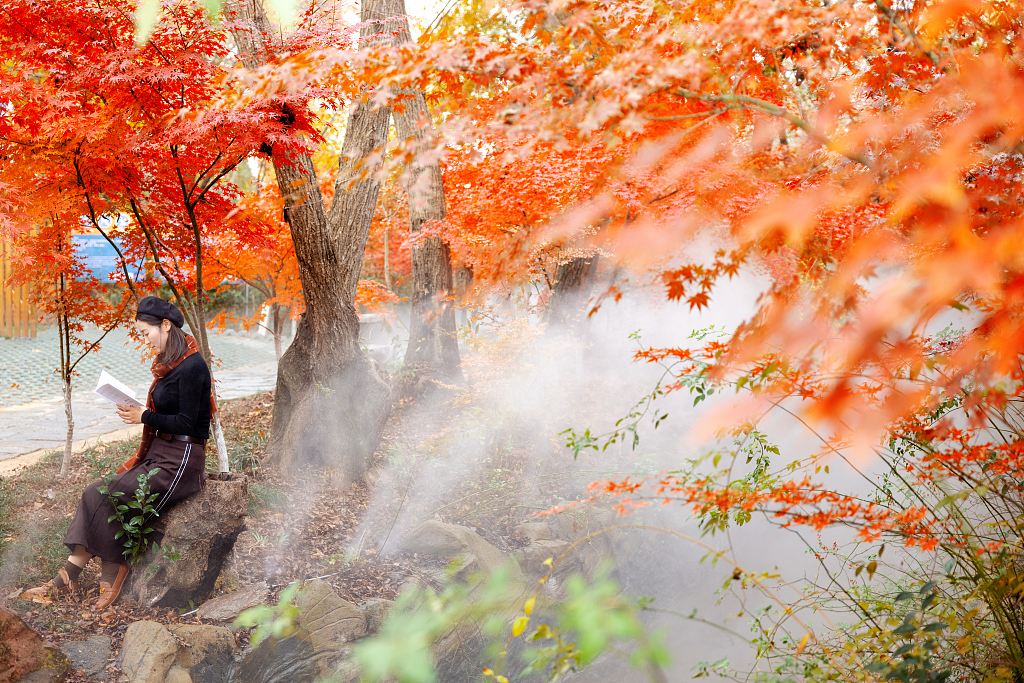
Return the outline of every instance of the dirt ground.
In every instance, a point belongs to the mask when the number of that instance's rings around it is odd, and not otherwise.
[[[222,573],[215,593],[230,592],[239,586],[266,580],[276,594],[291,582],[318,577],[328,582],[342,598],[358,604],[370,598],[394,599],[410,579],[429,584],[445,566],[441,561],[394,552],[394,523],[406,502],[401,483],[412,484],[415,465],[403,477],[389,479],[389,496],[376,518],[393,521],[358,530],[370,502],[371,488],[385,470],[395,471],[395,454],[436,449],[437,440],[461,419],[458,409],[440,411],[441,417],[426,423],[408,419],[417,405],[407,399],[398,403],[388,423],[367,481],[339,491],[320,472],[308,471],[283,477],[265,464],[264,448],[270,429],[273,392],[224,403],[220,411],[234,472],[250,477],[249,518]],[[67,550],[60,542],[77,505],[79,492],[89,483],[119,465],[137,446],[137,440],[101,445],[75,457],[69,479],[59,480],[59,456],[50,456],[16,477],[0,480],[0,508],[7,507],[0,520],[0,598],[5,606],[15,610],[51,643],[83,639],[95,634],[111,635],[115,654],[129,624],[145,619],[166,623],[202,623],[192,610],[146,609],[121,601],[101,614],[90,611],[98,589],[98,562],[92,562],[83,574],[84,598],[64,598],[47,605],[16,599],[22,590],[49,579],[66,560]],[[524,544],[511,529],[559,491],[528,486],[524,479],[527,446],[517,445],[513,434],[492,450],[494,467],[483,467],[478,475],[453,484],[444,496],[450,503],[428,517],[468,525],[506,553]],[[243,629],[235,633],[239,645],[246,645],[249,633]],[[77,672],[69,680],[77,682],[93,680]],[[528,488],[535,500],[523,506]],[[495,488],[495,469],[501,476],[500,487]]]

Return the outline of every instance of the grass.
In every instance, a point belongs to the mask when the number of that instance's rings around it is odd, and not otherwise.
[[[126,440],[113,442],[92,447],[88,449],[82,454],[87,462],[90,475],[98,478],[103,476],[121,465],[138,450],[140,439],[135,438]]]
[[[231,430],[230,438],[226,435],[229,464],[232,471],[241,473],[250,472],[254,474],[258,471],[260,463],[259,455],[265,447],[267,442],[267,434],[262,430]]]
[[[3,557],[11,541],[9,540],[15,528],[14,510],[17,499],[17,495],[15,490],[13,481],[0,479],[0,558]]]
[[[63,541],[71,521],[70,517],[62,514],[43,523],[30,523],[21,517],[41,495],[55,501],[58,505],[57,509],[74,503],[82,491],[64,486],[57,477],[63,455],[63,450],[55,450],[45,455],[36,463],[14,477],[0,481],[0,582],[37,583],[51,578],[66,561],[69,552]],[[136,451],[139,442],[138,438],[95,446],[74,457],[77,466],[84,461],[90,475],[97,478],[114,469]]]
[[[69,550],[63,542],[71,522],[70,518],[61,518],[44,527],[39,539],[38,552],[33,554],[40,560],[32,569],[25,572],[26,576],[31,571],[40,582],[52,578],[65,563],[69,555]]]
[[[247,512],[250,517],[256,516],[262,511],[278,509],[282,507],[287,501],[285,494],[279,490],[268,485],[256,482],[250,482],[248,487],[249,495]]]

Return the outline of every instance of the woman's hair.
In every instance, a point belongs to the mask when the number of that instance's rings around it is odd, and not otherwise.
[[[186,337],[183,331],[172,322],[171,322],[164,350],[157,357],[156,362],[163,365],[168,365],[179,358],[186,353],[188,349],[188,345]],[[163,319],[144,313],[136,313],[136,320],[155,326],[161,326]]]

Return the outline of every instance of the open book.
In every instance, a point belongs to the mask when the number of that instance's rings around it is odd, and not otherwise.
[[[97,387],[96,386],[95,393],[114,404],[137,406],[144,407],[144,404],[137,400],[133,391],[105,371],[101,371]]]

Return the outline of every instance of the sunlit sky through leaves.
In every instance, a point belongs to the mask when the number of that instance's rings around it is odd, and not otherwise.
[[[414,33],[418,33],[424,27],[430,24],[444,7],[451,4],[448,0],[406,0],[406,7],[411,19],[410,24]],[[144,43],[155,26],[159,19],[159,0],[141,0],[136,15],[136,24],[137,30],[136,41],[140,44]],[[271,13],[279,15],[287,13],[287,8],[296,4],[293,0],[266,0],[265,5]],[[204,4],[210,12],[218,10],[220,3],[216,0],[204,0]]]

